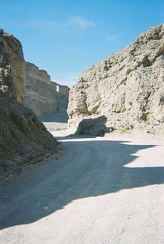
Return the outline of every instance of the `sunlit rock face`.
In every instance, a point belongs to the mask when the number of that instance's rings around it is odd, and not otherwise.
[[[22,48],[21,42],[11,35],[6,33],[1,29],[0,30],[0,90],[4,90],[5,89],[7,93],[11,98],[20,103],[23,103],[23,99],[25,94],[25,66]]]
[[[35,65],[29,62],[26,62],[26,78],[25,80],[26,86],[25,105],[33,110],[38,117],[49,115],[56,113],[58,109],[58,105],[63,102],[66,106],[66,108],[68,104],[69,88],[66,86],[62,86],[54,82],[52,82],[50,77],[46,71],[45,70],[41,70]]]
[[[75,126],[77,127],[80,121],[87,118],[93,118],[102,115],[106,116],[107,120],[107,125],[116,128],[132,128],[136,127],[147,128],[151,130],[156,127],[162,128],[164,121],[164,25],[160,25],[152,28],[143,33],[131,44],[122,50],[110,56],[88,69],[78,78],[77,82],[70,91],[68,111],[69,117],[69,127]]]
[[[50,156],[58,151],[59,144],[47,130],[32,111],[23,105],[23,100],[25,92],[25,65],[23,56],[22,47],[19,41],[11,35],[7,34],[0,30],[0,177],[7,177],[15,172],[19,172],[23,169],[25,165],[31,164],[35,164]]]
[[[57,110],[57,100],[55,96],[55,92],[52,88],[50,78],[46,71],[40,69],[32,63],[26,62],[26,81],[25,79],[26,85],[25,105],[33,110],[38,117],[55,113]]]

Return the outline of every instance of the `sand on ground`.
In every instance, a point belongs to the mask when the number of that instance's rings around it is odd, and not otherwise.
[[[1,181],[1,222],[0,243],[7,244],[15,243],[44,244],[64,244],[83,243],[103,244],[107,243],[112,244],[143,244],[147,243],[152,244],[157,244],[164,243],[164,150],[164,140],[162,137],[136,133],[134,134],[124,134],[112,133],[105,137],[100,137],[90,138],[86,137],[69,135],[69,131],[58,125],[52,122],[51,127],[51,133],[63,144],[64,148],[62,155],[58,158],[54,156],[48,159],[43,163],[8,179]]]

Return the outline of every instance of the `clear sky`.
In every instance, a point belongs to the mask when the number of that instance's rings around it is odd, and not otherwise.
[[[75,82],[78,76],[87,68],[99,62],[106,57],[128,45],[135,40],[138,35],[145,31],[150,27],[164,23],[164,0],[0,0],[0,28],[6,32],[12,34],[22,42],[23,49],[25,60],[33,63],[41,69],[47,70],[52,80],[64,85],[72,86]]]

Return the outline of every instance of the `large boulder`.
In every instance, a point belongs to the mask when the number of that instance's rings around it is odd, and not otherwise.
[[[94,119],[92,118],[87,119],[83,119],[79,124],[75,134],[89,135],[94,136],[102,136],[107,132],[111,131],[113,129],[111,128],[107,128],[105,124],[106,124],[107,118],[105,116],[101,116]]]
[[[68,111],[69,117],[69,127],[73,126],[77,127],[81,120],[98,116],[103,115],[107,117],[107,125],[116,128],[132,128],[136,127],[143,128],[147,127],[149,129],[156,127],[163,128],[164,118],[164,24],[150,28],[147,32],[143,33],[131,44],[122,50],[108,57],[99,63],[91,67],[80,76],[77,82],[73,87],[70,92]]]

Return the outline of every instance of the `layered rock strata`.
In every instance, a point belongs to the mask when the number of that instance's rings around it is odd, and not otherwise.
[[[52,114],[56,112],[57,110],[57,101],[55,95],[55,93],[52,88],[50,78],[46,71],[40,69],[32,63],[26,62],[26,77],[25,81],[26,87],[25,104],[28,108],[32,109],[37,116],[40,117],[44,115]]]
[[[105,115],[107,118],[107,125],[116,128],[130,128],[139,127],[143,128],[146,126],[147,128],[158,127],[163,128],[164,118],[164,24],[151,28],[147,31],[139,36],[134,42],[122,50],[106,58],[98,64],[94,65],[84,72],[79,78],[77,82],[73,87],[70,92],[68,112],[69,116],[69,126],[78,126],[79,122],[84,119]]]
[[[0,90],[0,169],[2,176],[9,175],[14,172],[19,172],[25,165],[30,164],[34,164],[39,162],[55,153],[57,153],[59,148],[57,141],[53,137],[46,129],[44,125],[40,122],[34,113],[29,109],[24,106],[13,101],[4,93]]]
[[[0,90],[2,90],[6,89],[7,94],[16,101],[20,103],[23,103],[23,99],[25,94],[25,85],[24,81],[25,71],[25,66],[22,48],[21,42],[11,35],[6,33],[1,29],[0,32]]]
[[[34,111],[37,116],[40,117],[53,114],[56,113],[60,104],[64,104],[67,108],[68,103],[69,89],[67,86],[62,86],[56,83],[51,81],[50,77],[46,71],[42,70],[41,70],[36,66],[30,62],[26,62],[26,78],[25,80],[26,86],[25,105]]]
[[[10,175],[14,172],[19,172],[26,164],[37,163],[58,151],[61,147],[57,141],[53,137],[46,129],[44,125],[40,122],[34,113],[23,105],[23,101],[25,82],[25,76],[24,61],[22,47],[19,41],[11,35],[4,33],[1,29],[0,34],[0,56],[1,60],[0,65],[0,131],[0,169],[1,177]]]

